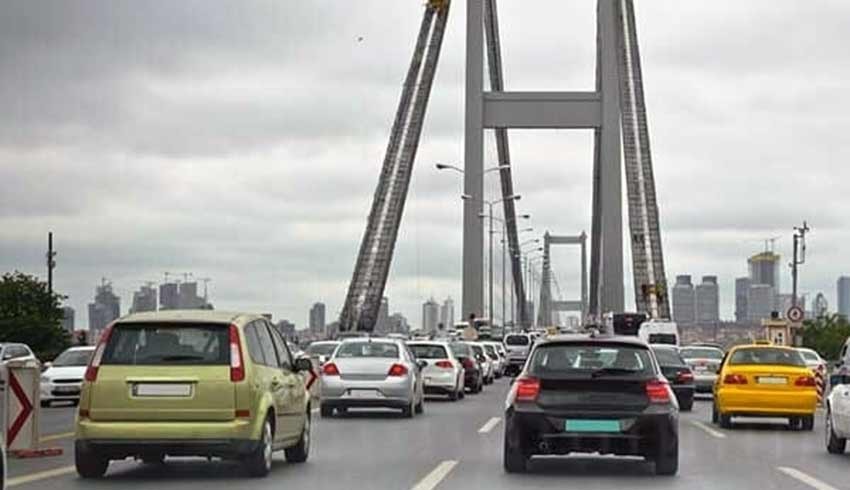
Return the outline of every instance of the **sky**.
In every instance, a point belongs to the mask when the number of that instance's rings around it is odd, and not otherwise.
[[[45,277],[46,232],[54,231],[57,256],[55,287],[77,311],[77,325],[87,325],[85,309],[102,277],[112,281],[126,312],[134,290],[168,272],[206,277],[216,308],[272,313],[304,326],[312,302],[327,302],[329,322],[341,311],[423,8],[422,0],[201,1],[138,1],[39,2],[8,0],[0,8],[0,186],[0,273],[17,270]],[[850,3],[842,0],[718,0],[712,2],[635,1],[667,274],[719,275],[723,318],[734,316],[734,278],[747,274],[746,257],[765,248],[765,239],[777,237],[776,250],[790,260],[792,228],[807,219],[812,228],[800,281],[802,292],[823,292],[834,306],[837,276],[850,273],[850,204],[846,192],[850,176],[850,99],[847,95]],[[421,321],[421,303],[430,297],[460,299],[462,202],[460,174],[435,171],[434,162],[463,164],[464,2],[455,1],[427,116],[386,295],[392,312],[402,311],[416,327]],[[503,0],[499,3],[507,90],[591,90],[594,83],[595,2],[587,0]],[[529,239],[544,233],[575,234],[590,228],[592,135],[586,131],[511,131],[510,136],[518,212],[531,214]],[[578,296],[578,250],[553,251],[553,265],[564,296]],[[487,182],[488,198],[498,198],[498,177]],[[495,160],[494,138],[487,135],[487,159]],[[782,288],[790,291],[790,272],[783,267]]]

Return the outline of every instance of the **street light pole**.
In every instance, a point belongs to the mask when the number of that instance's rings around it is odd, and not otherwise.
[[[488,277],[489,285],[489,302],[488,306],[489,316],[489,320],[491,328],[493,324],[493,270],[493,236],[494,232],[493,227],[493,203],[488,201],[489,213],[489,279]]]
[[[502,327],[504,332],[506,321],[506,263],[506,248],[507,234],[506,223],[503,221],[502,236],[502,297]]]

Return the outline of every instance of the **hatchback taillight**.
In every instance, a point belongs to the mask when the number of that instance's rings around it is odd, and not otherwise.
[[[677,374],[676,379],[677,383],[683,384],[692,383],[694,380],[694,376],[692,372],[688,371],[684,371]]]
[[[110,324],[103,332],[93,355],[84,375],[84,379],[88,382],[92,382],[96,381],[98,373],[107,343],[112,333],[114,324]]]
[[[230,360],[230,378],[231,382],[237,382],[245,380],[245,369],[241,352],[241,342],[237,326],[231,324],[229,328]]]
[[[328,362],[322,366],[322,374],[325,376],[339,376],[340,374],[338,368],[333,362]]]
[[[473,361],[469,358],[463,358],[462,361],[463,368],[469,370],[473,370],[475,369],[475,365]]]
[[[724,377],[723,382],[724,384],[733,385],[739,385],[748,384],[747,378],[743,375],[739,374],[728,374]]]
[[[442,361],[438,361],[435,363],[436,367],[442,368],[445,369],[451,369],[454,367],[451,361],[445,360],[440,360]]]
[[[816,387],[816,382],[814,376],[799,376],[795,381],[795,386],[802,387]]]
[[[665,381],[656,379],[646,383],[645,388],[645,392],[651,403],[668,403],[671,401],[669,384]]]
[[[408,369],[404,365],[400,364],[393,364],[388,372],[388,376],[392,377],[396,377],[405,376],[408,374]]]
[[[523,402],[532,402],[536,400],[540,391],[540,380],[532,377],[522,377],[515,380],[516,392],[515,400]]]

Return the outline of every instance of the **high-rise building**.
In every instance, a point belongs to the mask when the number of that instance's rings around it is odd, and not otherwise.
[[[130,309],[130,313],[157,311],[157,289],[147,285],[141,287],[140,290],[133,293],[133,298],[132,305]]]
[[[750,322],[748,300],[750,287],[752,283],[750,277],[742,277],[735,280],[735,314],[736,322],[744,324]]]
[[[309,329],[312,335],[321,336],[326,335],[326,305],[321,302],[316,302],[309,311]]]
[[[379,333],[389,333],[390,329],[389,312],[389,306],[387,297],[383,297],[379,309],[374,330]]]
[[[108,324],[120,316],[120,298],[114,294],[111,283],[104,280],[101,286],[96,287],[94,302],[88,305],[88,315],[90,336],[90,340],[94,343],[98,342],[103,331]]]
[[[61,324],[63,329],[70,334],[73,334],[75,329],[75,310],[71,307],[65,306],[62,307],[63,317]]]
[[[444,302],[440,309],[440,323],[442,323],[446,329],[450,328],[454,325],[455,321],[454,310],[454,303],[451,297],[448,297]]]
[[[760,323],[762,319],[767,319],[771,318],[772,312],[775,311],[775,291],[772,286],[765,284],[751,284],[748,293],[748,305],[749,319],[751,323]]]
[[[440,308],[439,304],[432,298],[423,304],[422,329],[425,333],[433,333],[437,331],[437,327],[439,322]]]
[[[294,338],[296,328],[295,324],[285,319],[278,322],[275,326],[278,331],[284,338],[289,339]]]
[[[749,258],[748,262],[752,284],[764,284],[772,286],[776,294],[780,291],[780,267],[781,257],[773,252],[767,251],[755,255]]]
[[[720,319],[719,312],[719,288],[717,276],[709,276],[702,276],[702,282],[695,289],[696,317],[696,322],[701,325],[717,323]]]
[[[676,282],[672,289],[672,296],[673,318],[678,325],[691,325],[695,323],[696,319],[696,302],[695,291],[690,275],[677,275]]]
[[[837,313],[850,319],[850,276],[841,276],[837,282]]]
[[[177,283],[164,283],[159,286],[159,290],[160,310],[166,310],[179,309],[180,305],[180,297]]]
[[[390,333],[408,334],[410,329],[408,322],[406,318],[403,314],[399,313],[395,313],[389,317]]]

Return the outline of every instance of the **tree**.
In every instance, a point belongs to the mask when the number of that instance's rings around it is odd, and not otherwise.
[[[0,342],[18,342],[27,344],[41,360],[52,359],[70,345],[70,337],[61,326],[63,315],[60,304],[64,297],[58,294],[49,292],[46,284],[35,277],[17,271],[4,274],[0,280]]]
[[[845,341],[850,335],[850,322],[845,318],[839,315],[832,315],[828,316],[823,316],[816,319],[804,322],[803,337],[803,346],[816,350],[819,353],[826,359],[835,360],[839,358],[840,351],[843,346]]]

